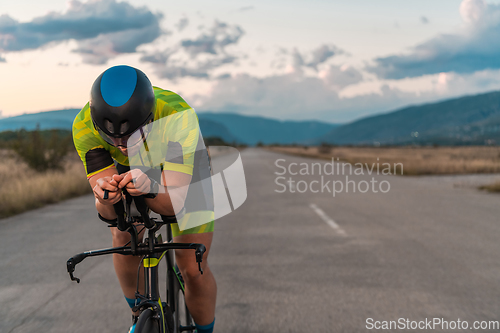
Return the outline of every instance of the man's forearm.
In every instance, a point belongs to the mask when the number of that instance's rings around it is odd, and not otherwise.
[[[106,205],[102,204],[96,197],[95,205],[98,212],[103,218],[111,220],[112,220],[118,217],[117,216],[114,210],[114,209],[113,205]]]
[[[150,209],[159,214],[168,216],[175,215],[181,210],[184,205],[185,195],[182,193],[178,193],[180,189],[173,187],[169,187],[168,191],[166,186],[160,185],[160,190],[156,198],[152,199],[146,199],[146,203]]]

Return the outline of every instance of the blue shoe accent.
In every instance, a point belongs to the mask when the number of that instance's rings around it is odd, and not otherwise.
[[[136,304],[136,300],[138,299],[132,299],[125,297],[126,300],[130,308],[133,308]]]
[[[132,318],[133,324],[130,328],[128,332],[129,333],[133,333],[135,332],[135,328],[139,317],[134,315],[132,315]]]
[[[199,325],[195,323],[196,328],[196,332],[199,333],[212,333],[213,331],[214,326],[215,322],[215,317],[214,320],[211,324],[205,325]]]

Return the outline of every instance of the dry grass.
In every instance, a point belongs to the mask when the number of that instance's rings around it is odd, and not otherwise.
[[[36,208],[40,207],[46,204],[53,203],[91,192],[82,163],[75,154],[70,154],[65,163],[65,171],[50,171],[41,174],[33,171],[24,163],[17,160],[11,152],[6,150],[0,150],[0,182],[2,185],[0,188],[0,218],[5,217]]]
[[[500,173],[500,147],[490,147],[476,146],[474,147],[393,147],[389,148],[383,147],[378,148],[352,147],[272,147],[268,148],[274,151],[302,156],[319,158],[331,160],[332,157],[352,164],[359,163],[365,164],[380,163],[381,169],[383,163],[388,163],[392,166],[400,162],[403,166],[403,175],[434,175],[488,173]],[[395,174],[401,174],[399,166]]]
[[[490,185],[487,185],[479,187],[479,189],[484,190],[491,192],[500,192],[500,181],[499,183],[495,183]]]

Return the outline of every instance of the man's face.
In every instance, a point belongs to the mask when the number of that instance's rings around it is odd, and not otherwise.
[[[115,138],[107,135],[103,132],[98,129],[99,133],[104,140],[111,145],[119,149],[122,154],[126,156],[133,155],[137,154],[144,143],[146,139],[149,132],[150,127],[145,127],[140,128],[130,135],[119,138]]]
[[[117,148],[119,149],[124,156],[128,156],[128,149],[122,146],[118,146]]]
[[[117,148],[124,147],[125,147],[126,149],[128,140],[130,137],[130,135],[120,138],[107,137],[109,138],[107,139],[112,141],[112,143],[111,144]]]

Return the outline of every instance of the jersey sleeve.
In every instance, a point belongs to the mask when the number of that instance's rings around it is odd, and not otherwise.
[[[177,94],[173,92],[154,87],[157,105],[155,115],[154,122],[143,127],[147,143],[139,148],[133,148],[129,149],[129,161],[131,167],[144,167],[150,169],[159,169],[180,172],[193,176],[193,169],[196,169],[196,151],[204,148],[200,133],[198,118],[194,110]],[[137,153],[130,154],[134,149]]]
[[[181,112],[175,113],[169,116],[165,128],[164,139],[163,141],[166,146],[166,151],[163,169],[180,172],[192,175],[195,162],[195,157],[197,149],[199,149],[198,143],[201,138],[200,133],[198,119],[193,109],[188,109]]]
[[[100,138],[98,133],[95,131],[90,118],[90,109],[88,103],[75,118],[72,129],[73,141],[78,154],[83,163],[88,178],[106,169],[114,166],[113,160],[109,152]]]

